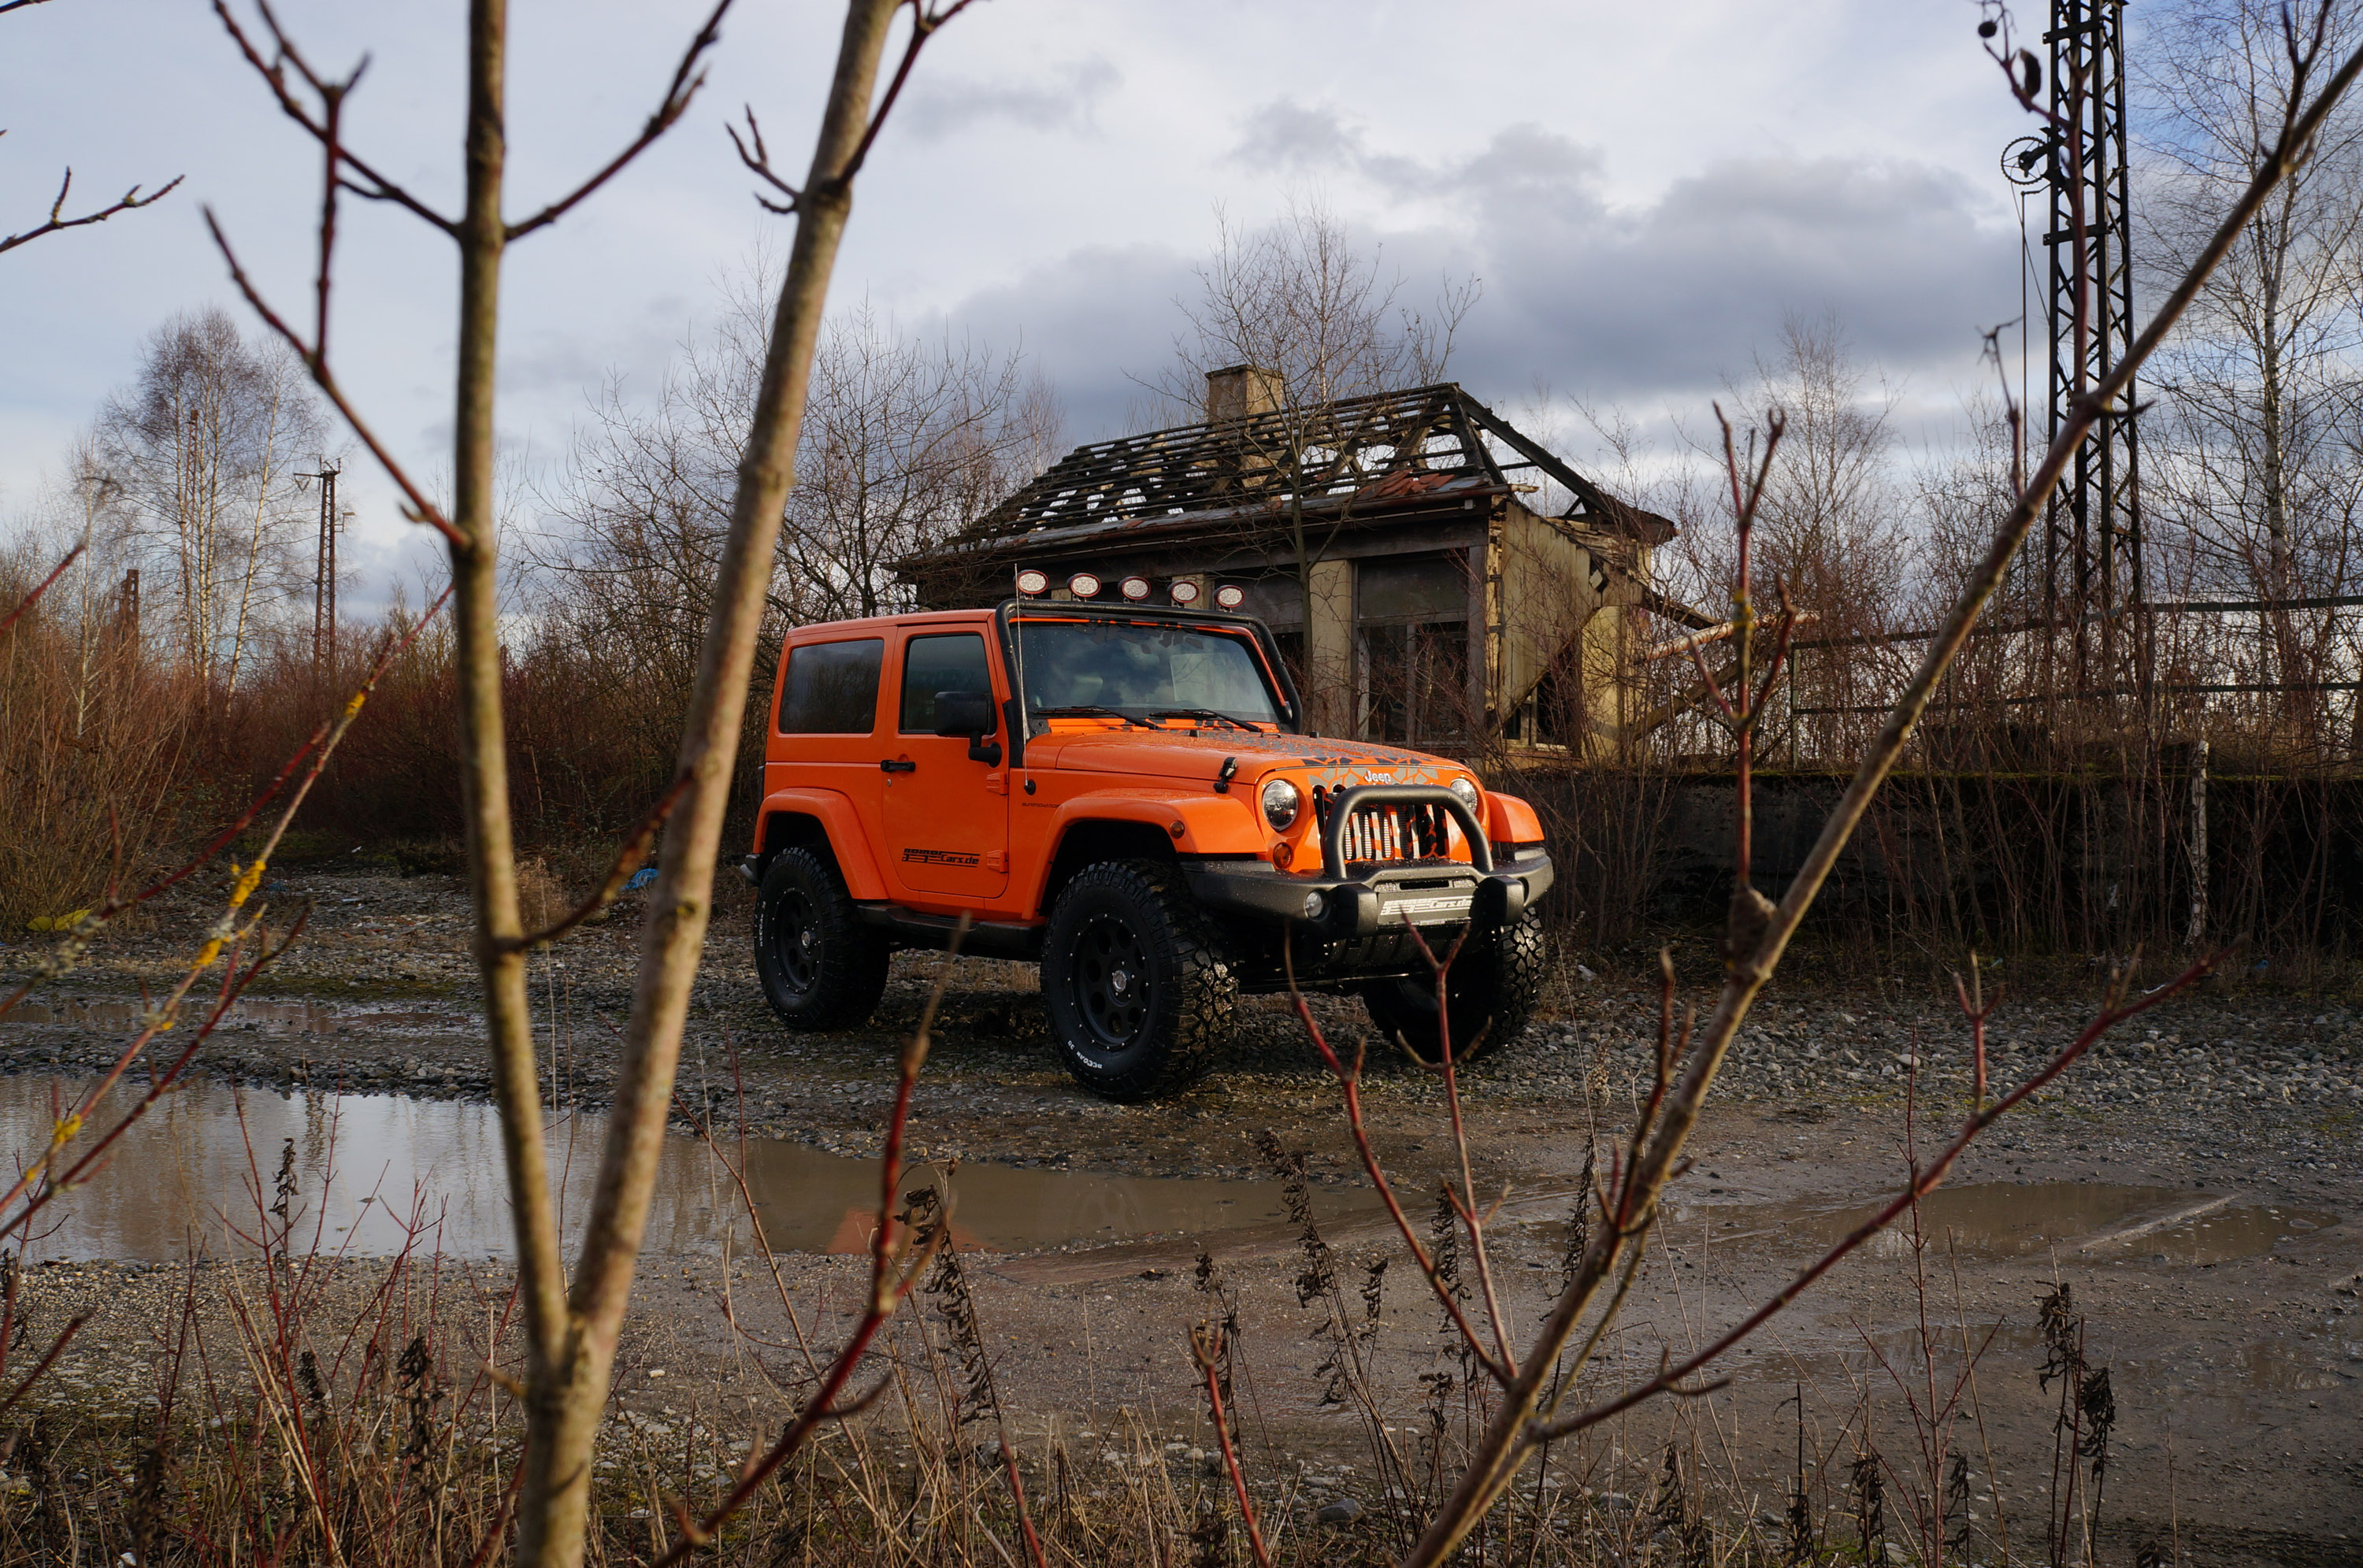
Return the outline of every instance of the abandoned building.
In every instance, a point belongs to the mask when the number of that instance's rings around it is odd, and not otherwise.
[[[1053,595],[1071,596],[1071,580],[1107,600],[1130,592],[1214,608],[1218,593],[1270,625],[1293,668],[1315,731],[1451,752],[1544,747],[1583,755],[1623,731],[1639,697],[1631,677],[1628,612],[1640,605],[1692,621],[1651,591],[1650,552],[1674,535],[1670,521],[1614,499],[1451,382],[1304,406],[1289,403],[1277,374],[1242,365],[1209,374],[1204,423],[1082,446],[939,548],[899,562],[898,574],[929,609],[984,605],[1009,596],[1019,571],[1042,571]]]

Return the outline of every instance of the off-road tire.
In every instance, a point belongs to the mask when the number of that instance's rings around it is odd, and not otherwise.
[[[1085,1088],[1114,1101],[1139,1101],[1175,1093],[1205,1075],[1232,1029],[1238,987],[1215,923],[1189,894],[1174,868],[1151,859],[1098,862],[1081,870],[1059,893],[1046,930],[1040,978],[1053,1038],[1066,1067]]]
[[[784,1024],[798,1031],[859,1026],[871,1016],[885,988],[891,948],[883,933],[862,925],[841,875],[828,859],[808,848],[790,847],[774,856],[761,881],[753,924],[757,969],[768,1001]]]
[[[1544,980],[1545,947],[1539,915],[1530,911],[1514,923],[1472,934],[1450,966],[1447,980],[1452,1052],[1456,1064],[1470,1062],[1506,1047],[1524,1032],[1538,1003]],[[1366,1008],[1383,1037],[1402,1040],[1417,1057],[1428,1063],[1441,1062],[1443,1050],[1436,988],[1432,974],[1373,980],[1361,988]]]

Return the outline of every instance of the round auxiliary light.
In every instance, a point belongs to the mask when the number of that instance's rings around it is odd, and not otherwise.
[[[1195,603],[1201,595],[1201,590],[1196,583],[1186,580],[1179,580],[1170,584],[1170,593],[1173,603],[1185,606]]]
[[[1034,596],[1045,593],[1049,586],[1049,580],[1043,571],[1034,569],[1026,569],[1016,573],[1015,585],[1018,592],[1024,595]]]
[[[1079,572],[1071,577],[1067,585],[1071,593],[1076,598],[1085,600],[1094,598],[1102,591],[1103,582],[1096,575],[1087,572]]]
[[[1247,597],[1245,588],[1236,584],[1226,584],[1217,589],[1214,599],[1217,607],[1227,612],[1237,612],[1244,604]]]
[[[1327,912],[1327,900],[1325,893],[1319,890],[1313,890],[1306,894],[1303,904],[1304,916],[1307,921],[1320,922]]]
[[[1283,778],[1266,782],[1260,793],[1260,804],[1268,823],[1276,831],[1285,830],[1296,821],[1301,810],[1302,795],[1296,785]]]
[[[1145,600],[1150,595],[1151,586],[1147,579],[1137,576],[1129,576],[1120,580],[1120,591],[1125,600],[1137,602]]]

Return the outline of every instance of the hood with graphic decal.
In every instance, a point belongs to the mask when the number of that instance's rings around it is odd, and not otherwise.
[[[1426,754],[1363,741],[1219,729],[1147,731],[1137,727],[1062,731],[1033,737],[1026,744],[1026,767],[1206,781],[1216,778],[1226,758],[1237,757],[1236,779],[1248,784],[1274,772],[1306,772],[1326,783],[1441,784],[1469,772],[1463,766]]]

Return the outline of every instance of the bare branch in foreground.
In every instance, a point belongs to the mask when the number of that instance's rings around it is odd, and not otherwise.
[[[31,229],[0,237],[0,252],[5,252],[51,234],[104,222],[119,214],[149,206],[162,199],[184,181],[185,176],[176,176],[159,190],[142,196],[140,186],[135,184],[120,198],[102,208],[69,219],[61,216],[71,186],[73,171],[68,167],[46,222]]]
[[[596,191],[648,149],[679,119],[705,82],[705,72],[695,69],[700,59],[718,42],[720,23],[734,0],[719,0],[682,55],[663,100],[631,144],[571,193],[524,221],[506,226],[505,240],[515,241],[553,223]]]
[[[679,777],[620,848],[605,880],[593,895],[562,918],[543,930],[511,939],[508,944],[513,950],[531,949],[554,942],[611,905],[633,873],[639,868],[657,835],[692,781],[687,776]]]

